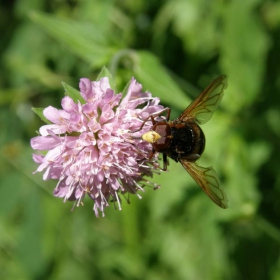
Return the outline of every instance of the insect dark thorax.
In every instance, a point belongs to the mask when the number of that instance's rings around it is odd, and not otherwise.
[[[154,130],[159,133],[162,137],[154,143],[154,149],[159,152],[163,152],[167,154],[171,158],[176,161],[180,159],[186,159],[190,161],[194,161],[198,159],[201,154],[203,153],[205,145],[205,137],[203,132],[199,126],[195,123],[191,123],[181,122],[176,120],[166,123],[162,123],[155,125]]]

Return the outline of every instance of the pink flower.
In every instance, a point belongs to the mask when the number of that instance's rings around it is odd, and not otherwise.
[[[142,86],[132,77],[127,94],[121,101],[122,93],[116,94],[110,87],[108,78],[104,77],[98,81],[92,82],[84,77],[80,81],[80,93],[85,102],[84,104],[76,103],[68,96],[64,97],[61,102],[62,111],[50,106],[44,109],[43,114],[52,124],[43,125],[39,131],[41,135],[31,139],[31,147],[35,150],[45,150],[44,155],[33,155],[34,161],[39,164],[36,172],[44,171],[43,180],[52,179],[58,180],[53,196],[62,197],[66,200],[74,200],[76,207],[80,205],[86,194],[94,201],[94,210],[97,217],[100,210],[104,217],[104,207],[109,206],[109,200],[116,201],[121,211],[121,200],[120,193],[127,200],[126,194],[136,194],[141,198],[137,191],[147,185],[159,187],[146,180],[144,176],[152,176],[153,172],[157,172],[158,164],[156,160],[152,163],[146,160],[151,150],[151,145],[141,139],[141,135],[151,129],[152,123],[148,120],[141,131],[137,132],[144,120],[152,114],[156,115],[164,109],[159,103],[159,98],[153,98],[149,92],[142,92]]]

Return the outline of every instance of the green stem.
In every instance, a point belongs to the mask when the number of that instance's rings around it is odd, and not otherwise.
[[[109,66],[109,70],[113,77],[117,76],[116,75],[117,70],[120,62],[124,57],[129,57],[134,63],[136,56],[135,51],[130,49],[125,49],[118,51],[113,57]]]
[[[269,236],[275,240],[280,243],[280,230],[271,223],[262,217],[260,216],[256,216],[256,217],[254,220],[255,224],[264,232],[269,235]]]

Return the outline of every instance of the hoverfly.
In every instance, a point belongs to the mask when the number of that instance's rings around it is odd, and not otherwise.
[[[167,112],[166,121],[156,121],[152,115],[147,118],[143,124],[150,119],[153,125],[152,130],[142,135],[142,139],[152,144],[152,150],[149,156],[150,161],[156,151],[163,154],[163,170],[167,170],[167,156],[176,161],[179,161],[186,170],[207,195],[219,206],[224,209],[228,207],[226,194],[221,190],[219,179],[215,170],[211,167],[202,167],[196,164],[196,160],[200,159],[205,147],[205,137],[203,132],[199,125],[206,123],[212,117],[213,113],[217,108],[222,98],[227,85],[227,75],[221,75],[212,81],[208,87],[187,107],[179,117],[173,120],[169,120],[171,109],[167,108]]]

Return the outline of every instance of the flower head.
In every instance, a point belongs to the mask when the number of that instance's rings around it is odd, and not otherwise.
[[[52,179],[58,180],[53,196],[62,197],[66,200],[75,200],[75,205],[79,206],[86,194],[94,201],[94,210],[97,217],[100,210],[104,216],[104,207],[108,206],[111,199],[117,202],[121,210],[121,199],[120,194],[136,194],[139,189],[143,191],[143,186],[150,184],[143,176],[152,176],[158,167],[156,157],[153,165],[147,161],[148,155],[151,150],[151,145],[141,139],[141,135],[150,130],[152,125],[151,121],[144,122],[151,114],[158,115],[163,109],[158,98],[153,98],[149,92],[142,92],[142,87],[133,77],[130,83],[127,94],[122,100],[122,93],[117,94],[110,88],[109,79],[105,77],[93,82],[88,79],[82,78],[79,85],[81,95],[84,101],[75,103],[71,97],[65,96],[61,101],[62,111],[50,106],[44,109],[43,114],[52,124],[43,125],[39,131],[41,135],[31,139],[31,147],[35,150],[43,150],[47,152],[43,155],[33,154],[34,161],[39,164],[36,172],[44,171],[43,180]],[[143,128],[139,131],[143,123]]]

